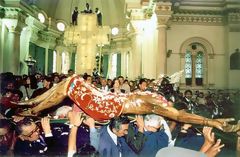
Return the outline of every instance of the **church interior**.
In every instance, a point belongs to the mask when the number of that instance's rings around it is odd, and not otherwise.
[[[69,70],[78,75],[96,75],[111,80],[120,76],[131,82],[145,78],[150,81],[181,73],[176,83],[182,94],[187,90],[191,90],[193,97],[201,103],[208,103],[207,95],[211,95],[214,100],[224,105],[213,108],[219,118],[226,118],[233,117],[240,120],[240,44],[240,0],[0,0],[0,74],[10,73],[18,77],[37,74],[47,76],[57,73],[60,77],[69,75]],[[225,156],[229,152],[240,152],[240,137],[232,134],[225,134],[219,133],[219,135],[227,145],[227,150],[221,156]],[[28,91],[23,90],[27,99],[30,98]],[[224,111],[225,116],[220,112],[221,108],[229,108]],[[1,75],[0,81],[8,80]],[[5,85],[1,81],[1,91]],[[205,100],[200,95],[202,94],[206,96]],[[234,138],[234,143],[230,141]]]
[[[205,89],[209,88],[218,89],[236,89],[240,87],[238,81],[240,78],[239,51],[240,29],[239,0],[167,0],[163,1],[155,0],[120,0],[116,1],[106,0],[91,0],[87,1],[73,0],[67,2],[64,0],[56,0],[52,1],[42,0],[3,0],[1,3],[1,35],[1,46],[0,53],[1,65],[0,72],[12,72],[15,74],[27,74],[29,70],[26,61],[30,58],[36,60],[33,70],[45,74],[56,72],[61,73],[67,73],[67,69],[72,69],[78,74],[91,73],[95,67],[104,77],[111,78],[121,75],[130,79],[134,79],[143,77],[152,79],[156,79],[162,74],[170,75],[179,71],[184,70],[184,74],[180,81],[180,85],[184,88],[187,86],[194,89]],[[79,13],[77,26],[72,24],[72,13],[75,7],[78,7]],[[95,8],[99,8],[102,15],[102,25],[98,26]],[[85,8],[85,3],[89,3],[93,13],[91,14],[82,14]]]

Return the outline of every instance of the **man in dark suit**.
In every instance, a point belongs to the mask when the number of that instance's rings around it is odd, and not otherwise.
[[[86,6],[84,11],[81,12],[84,13],[91,14],[92,12],[91,8],[89,4],[90,3],[86,3]]]
[[[126,117],[122,116],[120,117],[112,118],[109,125],[102,128],[100,133],[99,144],[99,150],[98,150],[101,156],[106,157],[132,157],[137,156],[137,155],[142,149],[145,140],[143,132],[144,130],[144,126],[143,117],[141,116],[137,116],[136,119],[136,125],[132,123],[129,123],[129,119]]]
[[[29,118],[25,118],[17,123],[16,126],[16,132],[18,136],[14,150],[15,155],[25,155],[23,156],[30,155],[65,155],[66,152],[67,154],[67,147],[64,147],[58,139],[56,133],[52,132],[50,125],[50,119],[46,117],[41,119],[41,128],[31,119]]]
[[[194,113],[196,105],[192,100],[192,98],[193,94],[191,90],[186,90],[184,93],[183,104],[184,102],[185,108],[186,110],[191,113]]]
[[[125,136],[128,132],[129,122],[130,122],[128,118],[126,117],[120,117],[112,119],[109,125],[105,127],[103,127],[100,133],[99,146],[99,152],[101,156],[106,157],[120,157],[121,151],[121,146],[119,143],[119,138]]]
[[[72,23],[73,25],[77,25],[78,11],[78,7],[75,7],[74,11],[72,13]]]
[[[100,8],[95,8],[95,12],[97,16],[97,20],[98,26],[102,26],[102,14],[99,9]]]

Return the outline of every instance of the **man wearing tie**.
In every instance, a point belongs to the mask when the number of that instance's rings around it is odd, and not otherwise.
[[[101,78],[101,88],[99,88],[103,91],[109,91],[109,88],[107,84],[107,80],[105,78]]]

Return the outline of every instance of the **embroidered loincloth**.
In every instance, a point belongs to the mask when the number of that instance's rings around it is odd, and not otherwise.
[[[123,108],[123,103],[126,99],[127,94],[116,94],[108,92],[101,91],[92,85],[85,83],[84,79],[78,76],[76,76],[71,79],[68,85],[67,92],[68,95],[74,102],[78,107],[91,117],[95,119],[100,121],[103,120],[108,120],[114,117],[115,117],[119,116],[122,112]]]

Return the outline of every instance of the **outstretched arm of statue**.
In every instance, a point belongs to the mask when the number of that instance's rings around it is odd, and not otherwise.
[[[67,97],[67,86],[69,82],[72,77],[70,77],[65,80],[64,80],[59,83],[54,87],[53,87],[47,91],[43,94],[33,99],[31,99],[27,101],[20,102],[17,104],[22,105],[34,105],[34,107],[28,110],[21,113],[19,114],[25,116],[31,115],[29,116],[34,115],[43,110],[54,106],[58,104],[63,101],[63,99]]]
[[[152,113],[160,115],[177,121],[186,123],[197,124],[214,127],[219,129],[225,132],[235,132],[239,130],[240,130],[240,124],[235,125],[231,125],[227,123],[229,122],[235,120],[231,118],[221,119],[210,119],[197,115],[188,113],[183,110],[178,110],[173,107],[168,105],[168,106],[162,104],[162,102],[157,99],[157,98],[149,96],[138,95],[134,95],[134,96],[129,97],[129,100],[125,102],[124,106],[123,113],[130,114],[128,113],[135,114],[147,114]]]

